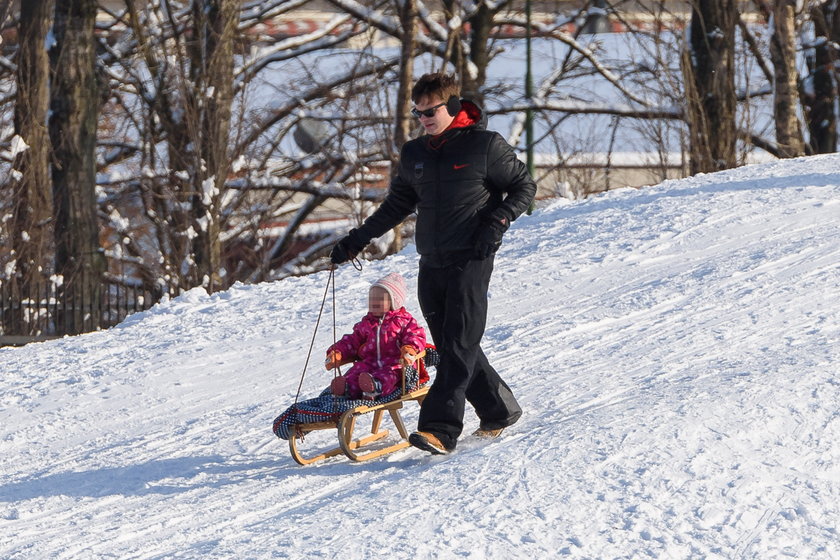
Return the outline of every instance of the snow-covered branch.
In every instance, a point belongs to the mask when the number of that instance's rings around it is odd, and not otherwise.
[[[380,202],[384,199],[386,191],[380,188],[372,189],[362,189],[350,188],[343,182],[333,182],[322,184],[309,181],[297,181],[284,177],[261,177],[259,178],[238,178],[229,180],[226,184],[227,188],[237,190],[263,190],[282,191],[322,196],[326,198]]]
[[[681,119],[683,115],[682,107],[658,107],[650,106],[640,107],[636,105],[601,103],[573,100],[552,100],[544,99],[530,104],[525,103],[509,105],[501,109],[487,111],[491,114],[498,114],[516,112],[523,112],[529,109],[537,111],[553,111],[577,114],[600,114],[642,119]]]
[[[403,31],[398,18],[393,16],[388,16],[376,8],[386,3],[381,1],[372,8],[367,7],[354,0],[327,0],[332,4],[362,21],[366,22],[373,27],[401,41],[403,37]],[[446,49],[445,43],[448,36],[448,29],[434,22],[427,11],[420,7],[419,11],[421,20],[431,29],[435,37],[430,37],[424,34],[418,34],[415,38],[420,48],[443,56]]]
[[[424,2],[419,2],[417,3],[419,19],[432,35],[435,40],[442,43],[446,42],[448,35],[448,30],[437,22],[432,16],[432,12],[428,8]]]
[[[242,153],[246,147],[253,145],[266,131],[295,111],[303,107],[307,102],[335,95],[335,90],[347,84],[369,76],[375,75],[395,66],[399,63],[399,56],[385,59],[378,59],[378,63],[369,63],[365,66],[351,68],[336,76],[328,82],[314,84],[309,90],[295,99],[273,110],[271,116],[259,123],[254,124],[249,132],[244,136],[235,152],[235,157]]]
[[[258,24],[284,13],[288,13],[300,8],[304,7],[312,1],[310,0],[253,0],[248,2],[244,2],[241,9],[240,24],[240,28],[243,29],[252,25]]]
[[[621,78],[599,60],[595,52],[587,46],[583,44],[573,36],[561,30],[559,26],[555,24],[532,23],[532,27],[537,35],[559,40],[584,57],[600,75],[631,100],[644,106],[650,106],[650,102],[627,89],[623,84]],[[502,23],[524,27],[527,27],[527,20],[519,18],[508,18],[496,23]]]
[[[364,27],[344,29],[333,36],[333,32],[351,21],[350,16],[335,17],[323,28],[311,33],[297,37],[293,37],[280,42],[268,49],[261,51],[258,58],[246,64],[235,72],[240,77],[238,81],[238,88],[247,83],[257,74],[273,63],[293,59],[315,51],[329,49],[337,46],[357,35],[364,33]]]
[[[3,56],[0,56],[0,67],[4,68],[8,71],[12,73],[17,72],[17,65],[15,64],[9,59]]]

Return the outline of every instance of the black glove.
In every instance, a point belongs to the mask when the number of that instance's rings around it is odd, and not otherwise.
[[[505,217],[498,218],[491,217],[483,222],[476,235],[475,244],[475,256],[477,260],[485,260],[496,252],[500,247],[503,235],[508,228],[510,224],[509,220]]]
[[[330,259],[333,264],[340,264],[353,259],[368,245],[370,239],[365,239],[363,235],[356,229],[352,229],[346,236],[336,243],[330,254]]]

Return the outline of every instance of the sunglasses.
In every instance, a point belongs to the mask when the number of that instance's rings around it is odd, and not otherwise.
[[[448,104],[444,102],[429,108],[421,111],[416,108],[412,108],[411,112],[416,118],[420,118],[422,115],[428,118],[433,117],[439,108]]]

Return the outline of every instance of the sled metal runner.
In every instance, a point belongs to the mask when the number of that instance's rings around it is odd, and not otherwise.
[[[333,421],[295,424],[293,436],[288,439],[291,456],[300,465],[308,465],[327,458],[343,454],[353,461],[361,462],[381,457],[405,448],[409,446],[408,438],[409,434],[399,413],[404,403],[414,401],[422,403],[430,387],[424,386],[414,391],[406,393],[399,399],[385,403],[359,406],[346,411]],[[339,446],[305,458],[298,448],[298,440],[303,438],[309,433],[323,430],[336,430]],[[392,445],[365,451],[365,446],[389,436],[390,431],[382,428],[382,420],[387,411],[402,440]],[[372,413],[370,434],[357,439],[353,439],[358,417]]]

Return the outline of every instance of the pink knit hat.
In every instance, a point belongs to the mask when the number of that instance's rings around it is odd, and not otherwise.
[[[394,310],[400,309],[404,303],[406,295],[406,286],[404,278],[399,273],[391,273],[375,282],[372,287],[378,286],[386,290],[389,294],[391,298],[392,306]]]

